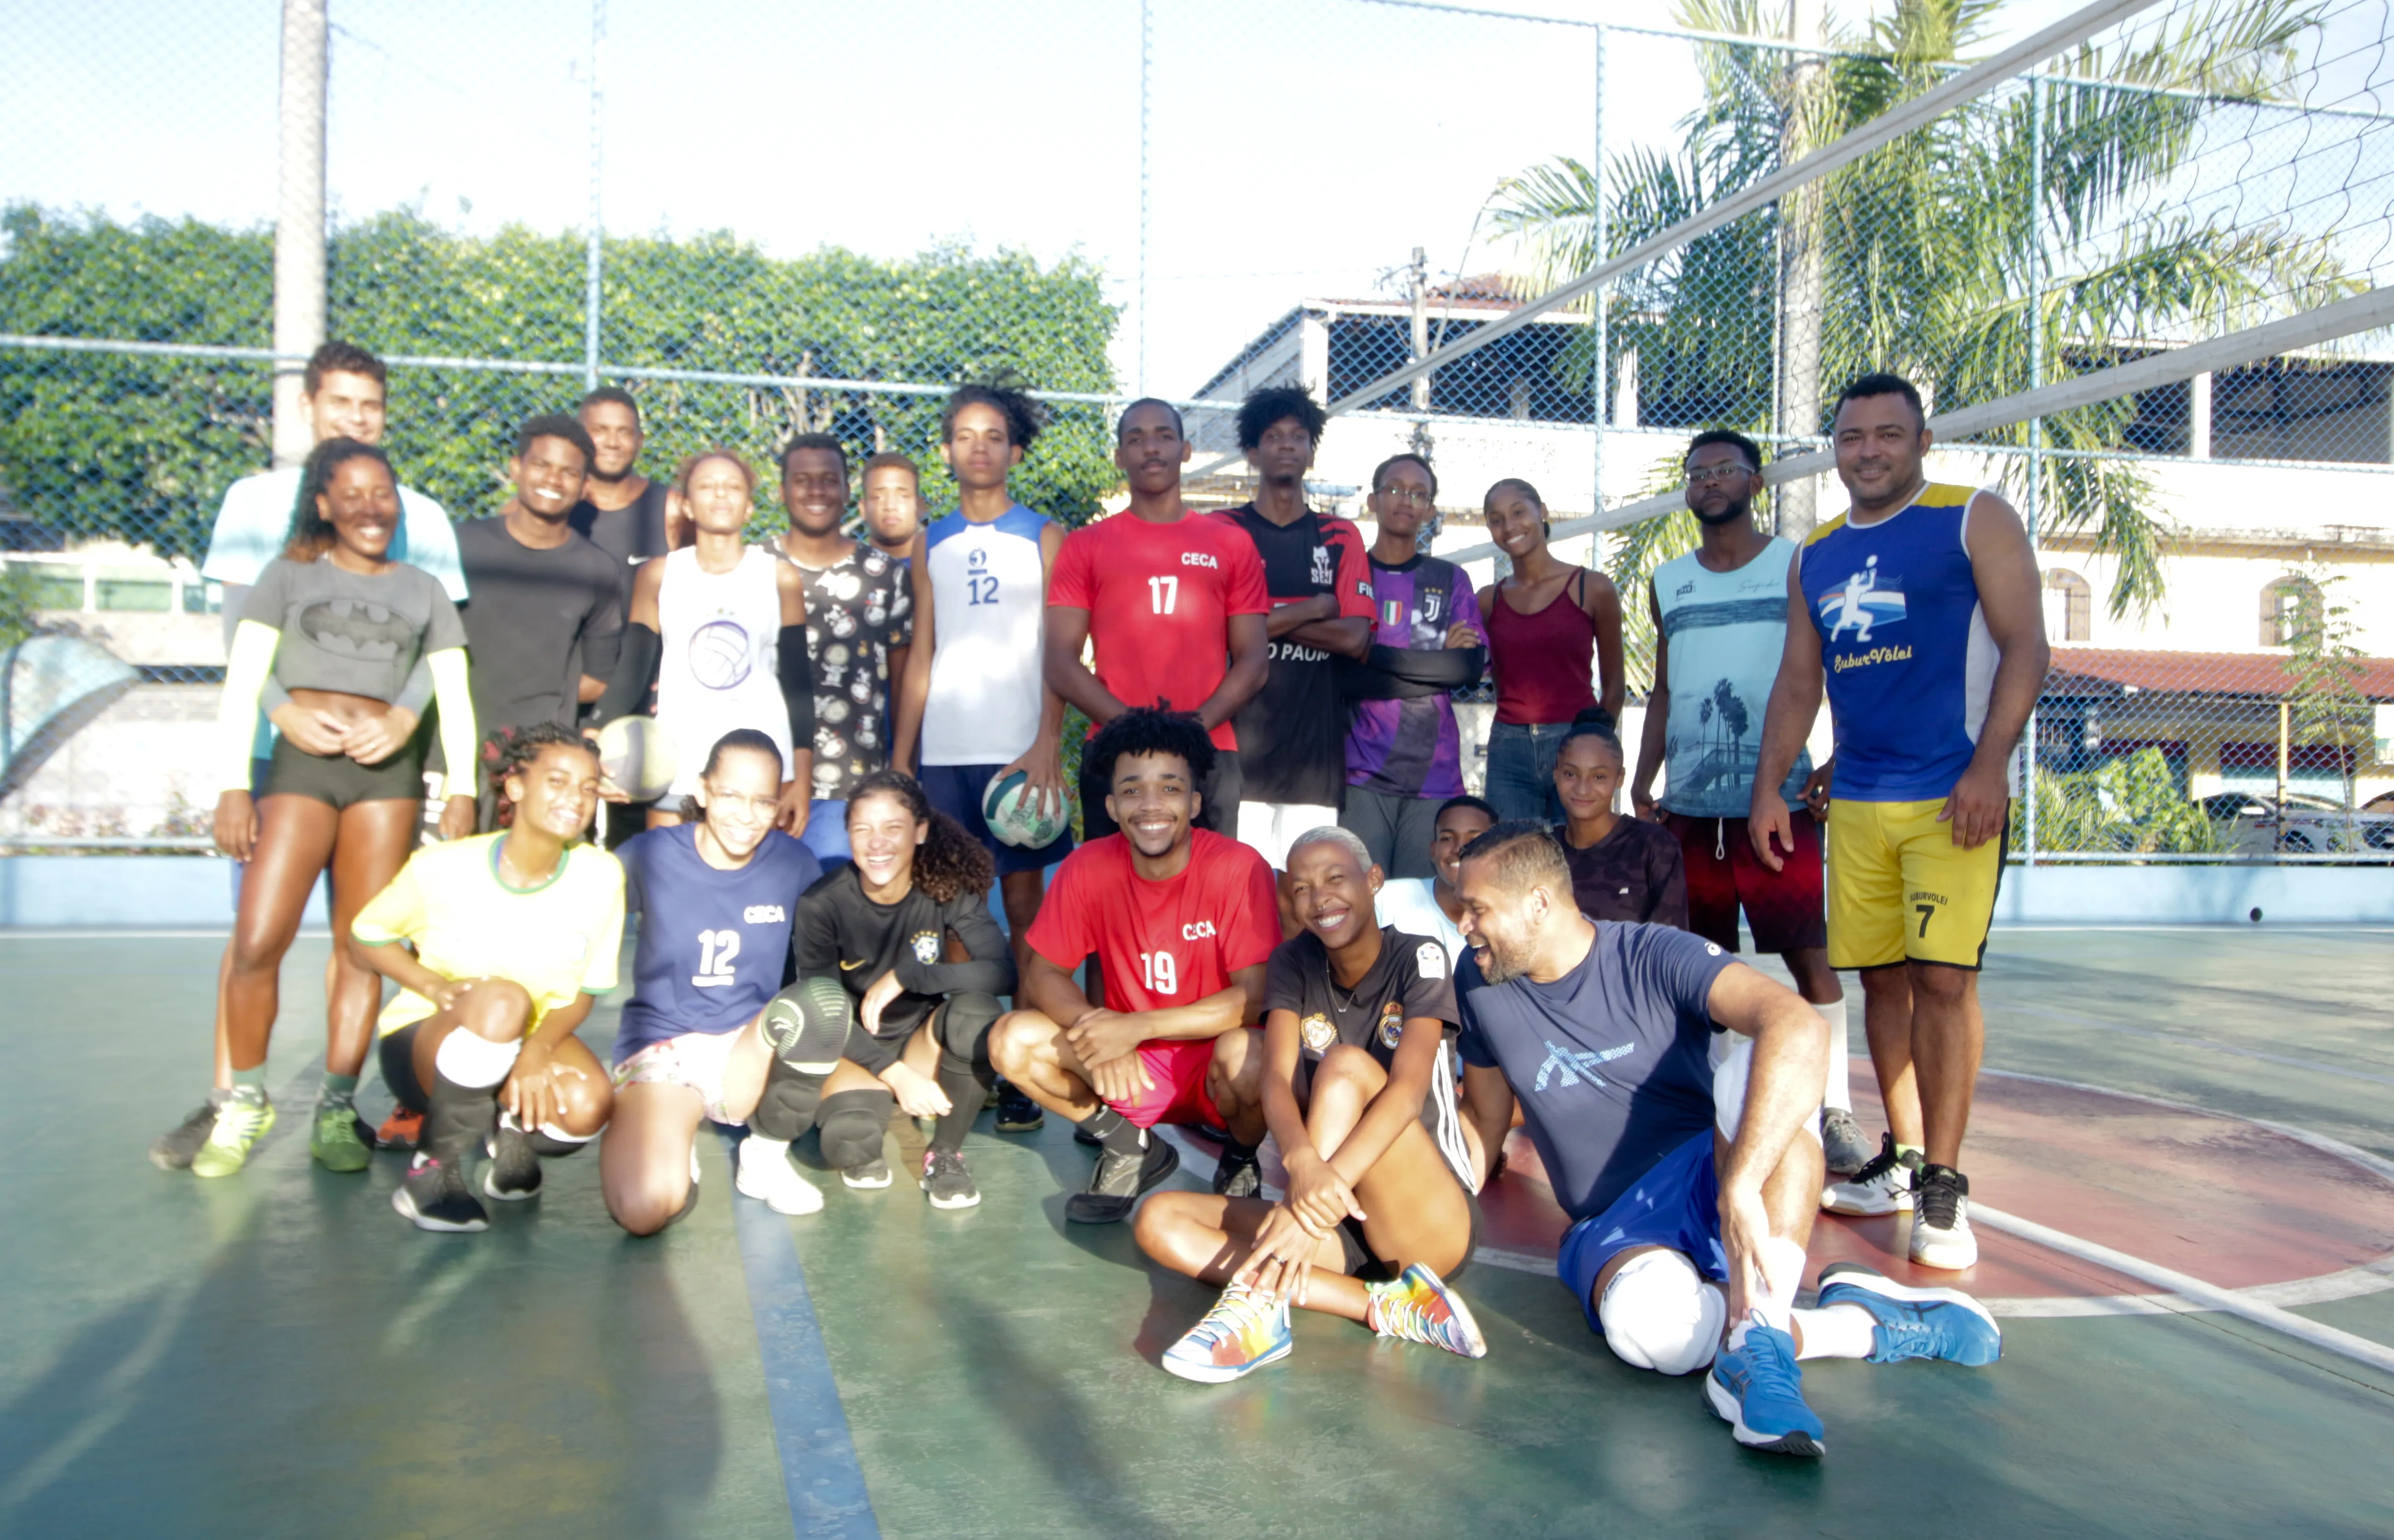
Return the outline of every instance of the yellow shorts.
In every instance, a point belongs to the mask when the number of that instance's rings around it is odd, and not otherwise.
[[[1946,799],[1902,802],[1832,801],[1827,821],[1827,925],[1830,965],[1839,969],[1870,968],[1915,960],[1976,969],[1981,965],[2008,840],[2001,836],[1969,850],[1954,846],[1950,823],[1938,820]]]

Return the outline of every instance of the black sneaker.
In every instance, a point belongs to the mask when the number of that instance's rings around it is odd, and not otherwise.
[[[892,1184],[893,1176],[886,1159],[878,1155],[862,1164],[841,1171],[842,1181],[850,1189],[884,1190]]]
[[[217,1116],[219,1093],[212,1092],[209,1098],[175,1126],[153,1140],[148,1152],[150,1161],[162,1170],[189,1170],[199,1150],[212,1133]]]
[[[501,1117],[485,1139],[485,1150],[492,1159],[481,1182],[484,1193],[496,1201],[510,1202],[528,1200],[538,1195],[544,1180],[542,1164],[529,1139],[509,1115]]]
[[[444,1163],[420,1152],[393,1195],[392,1207],[421,1230],[441,1232],[480,1232],[488,1227],[488,1213],[467,1190],[462,1164]]]
[[[1211,1189],[1216,1194],[1231,1198],[1253,1198],[1260,1195],[1262,1184],[1258,1155],[1256,1148],[1227,1145],[1217,1164]]]
[[[1026,1133],[1039,1130],[1044,1125],[1044,1109],[1011,1082],[1001,1080],[996,1086],[994,1122],[995,1130],[1004,1133]]]
[[[1172,1175],[1179,1166],[1179,1158],[1172,1144],[1151,1135],[1145,1152],[1125,1154],[1104,1149],[1098,1157],[1089,1188],[1072,1196],[1064,1205],[1067,1221],[1088,1224],[1118,1222],[1126,1217],[1139,1196]]]
[[[981,1202],[980,1195],[959,1152],[933,1149],[926,1149],[919,1186],[927,1195],[931,1206],[942,1209],[956,1209],[976,1206]]]

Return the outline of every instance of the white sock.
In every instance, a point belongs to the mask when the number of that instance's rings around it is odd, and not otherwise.
[[[1806,1260],[1805,1249],[1789,1238],[1774,1236],[1763,1243],[1756,1259],[1764,1277],[1765,1290],[1758,1297],[1749,1292],[1747,1320],[1737,1324],[1729,1338],[1730,1348],[1740,1347],[1749,1325],[1758,1319],[1760,1323],[1782,1332],[1792,1331],[1795,1299],[1802,1280]]]
[[[743,1160],[748,1158],[748,1152],[753,1148],[756,1152],[756,1158],[763,1159],[786,1155],[790,1141],[768,1139],[752,1133],[743,1141],[742,1148]]]
[[[1861,1306],[1848,1303],[1817,1310],[1796,1310],[1791,1313],[1798,1328],[1798,1359],[1839,1358],[1866,1359],[1874,1349],[1875,1321]]]
[[[1852,1107],[1849,1085],[1849,1057],[1847,1004],[1842,995],[1837,1001],[1827,1004],[1814,1004],[1813,1008],[1822,1017],[1829,1029],[1829,1066],[1823,1106],[1850,1112]]]

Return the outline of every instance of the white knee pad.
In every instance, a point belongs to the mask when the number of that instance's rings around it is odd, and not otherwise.
[[[1704,1281],[1686,1257],[1677,1252],[1657,1250],[1633,1257],[1615,1273],[1599,1300],[1598,1316],[1608,1344],[1619,1358],[1634,1366],[1678,1376],[1707,1367],[1717,1353],[1726,1319],[1726,1301],[1720,1288]]]
[[[1715,1064],[1713,1091],[1716,1107],[1716,1125],[1721,1139],[1733,1144],[1741,1125],[1747,1097],[1755,1039],[1730,1033],[1730,1044]],[[1803,1125],[1816,1142],[1821,1139],[1818,1115],[1808,1118]]]
[[[520,1040],[497,1044],[461,1027],[445,1036],[435,1052],[435,1066],[442,1076],[460,1087],[479,1089],[497,1086],[513,1068],[520,1049]]]

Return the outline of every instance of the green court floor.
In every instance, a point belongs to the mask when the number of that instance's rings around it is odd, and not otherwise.
[[[1740,1453],[1690,1381],[1635,1373],[1614,1361],[1549,1276],[1479,1264],[1462,1281],[1492,1347],[1478,1363],[1301,1317],[1294,1358],[1239,1385],[1201,1389],[1163,1375],[1155,1356],[1204,1309],[1204,1291],[1143,1264],[1126,1229],[1066,1227],[1060,1203],[1088,1166],[1059,1125],[1028,1139],[976,1132],[967,1148],[986,1202],[966,1213],[932,1212],[908,1181],[875,1194],[830,1187],[825,1214],[786,1220],[731,1195],[725,1145],[708,1138],[700,1210],[659,1240],[627,1241],[604,1218],[593,1157],[551,1164],[546,1192],[473,1238],[419,1235],[388,1209],[396,1156],[354,1178],[311,1167],[302,1124],[321,1050],[321,939],[296,948],[272,1074],[284,1117],[247,1173],[212,1184],[151,1169],[143,1146],[202,1090],[217,939],[0,934],[10,1075],[0,1092],[0,1148],[9,1158],[0,1292],[0,1535],[618,1536],[1299,1534],[2384,1535],[2394,1533],[2394,1377],[2219,1314],[2007,1320],[2005,1362],[1989,1369],[1808,1365],[1806,1390],[1830,1432],[1819,1465]],[[2375,931],[2003,932],[1989,966],[1990,1068],[2100,1086],[2298,1126],[2394,1156],[2394,935]],[[2312,1318],[2394,1344],[2394,1291],[2301,1307]],[[891,1137],[901,1172],[921,1143],[904,1124]],[[611,1009],[585,1035],[603,1048]]]

